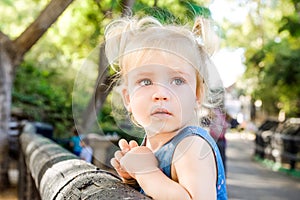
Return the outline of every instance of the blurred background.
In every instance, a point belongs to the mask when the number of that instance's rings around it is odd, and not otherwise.
[[[226,93],[224,105],[231,132],[248,132],[254,135],[254,155],[258,160],[267,159],[275,163],[287,163],[287,168],[299,169],[300,131],[300,0],[200,0],[196,1],[168,0],[81,0],[70,1],[63,8],[60,0],[0,0],[0,97],[0,141],[8,137],[9,147],[9,157],[0,158],[2,163],[10,162],[9,167],[14,169],[18,155],[18,137],[24,127],[35,127],[34,131],[51,139],[71,151],[70,142],[73,126],[82,128],[81,134],[93,133],[110,138],[113,143],[120,137],[141,140],[143,133],[140,129],[128,130],[127,124],[120,125],[115,121],[116,113],[112,113],[113,94],[107,86],[111,84],[114,71],[106,69],[101,45],[105,26],[114,18],[133,14],[154,16],[163,22],[174,21],[192,26],[194,16],[198,14],[210,17],[215,21],[215,30],[221,39],[220,50],[212,57],[223,81]],[[4,142],[0,142],[1,151],[6,152]],[[7,185],[0,181],[1,187]],[[48,5],[54,5],[47,10]]]

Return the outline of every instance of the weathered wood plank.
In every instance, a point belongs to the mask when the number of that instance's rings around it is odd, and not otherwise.
[[[80,159],[68,151],[64,149],[52,141],[39,135],[30,133],[23,133],[20,138],[21,147],[26,166],[32,177],[41,199],[47,200],[74,199],[150,199],[137,191],[121,182],[120,179],[113,174],[107,171],[101,170],[95,166]],[[25,172],[28,170],[20,170]]]

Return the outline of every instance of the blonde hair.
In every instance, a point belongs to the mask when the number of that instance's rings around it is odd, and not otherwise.
[[[218,82],[209,76],[218,74],[210,58],[217,49],[219,41],[217,36],[214,32],[211,20],[201,17],[196,17],[194,26],[191,28],[185,25],[181,26],[172,24],[164,25],[156,19],[152,17],[146,17],[139,19],[132,17],[127,17],[118,19],[112,22],[106,27],[105,34],[105,51],[110,66],[122,77],[126,74],[126,70],[125,66],[127,61],[139,63],[140,59],[147,59],[147,55],[149,55],[155,51],[159,50],[163,54],[164,52],[178,56],[192,65],[197,71],[197,93],[206,102],[212,102],[211,99],[216,99],[209,94],[212,90],[209,88],[220,88],[221,83],[219,79]]]

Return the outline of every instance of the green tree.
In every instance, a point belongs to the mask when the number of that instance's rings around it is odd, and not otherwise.
[[[299,90],[300,76],[300,61],[299,54],[300,50],[299,43],[300,28],[299,1],[293,0],[295,1],[290,1],[290,13],[283,13],[281,23],[280,21],[274,29],[277,31],[278,36],[274,36],[266,41],[262,48],[258,50],[248,60],[249,65],[256,69],[258,80],[258,85],[254,93],[254,97],[263,101],[265,110],[274,115],[280,110],[284,111],[288,117],[300,117],[300,111],[299,107],[300,103],[300,94]]]
[[[245,49],[245,55],[246,59],[245,63],[247,67],[243,81],[245,82],[243,89],[255,99],[260,99],[263,103],[263,109],[270,115],[277,116],[280,109],[290,116],[300,116],[299,109],[299,99],[300,95],[298,87],[299,83],[299,46],[300,24],[299,11],[300,5],[299,0],[280,1],[268,1],[254,0],[242,3],[240,4],[243,8],[247,7],[249,12],[246,20],[242,23],[231,23],[226,20],[222,27],[226,30],[225,46],[237,47],[241,47]]]
[[[54,69],[49,69],[37,68],[34,64],[27,61],[21,64],[17,70],[12,95],[12,109],[15,110],[21,111],[23,117],[30,120],[47,122],[53,124],[55,127],[56,138],[60,136],[66,131],[66,128],[72,127],[72,112],[71,108],[72,102],[71,96],[72,88],[72,80],[67,80],[63,79],[63,74]]]

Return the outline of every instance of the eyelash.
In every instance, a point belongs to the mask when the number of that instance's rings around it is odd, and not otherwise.
[[[144,78],[146,79],[142,79],[138,81],[137,80],[138,85],[142,86],[146,86],[153,85],[153,83],[150,79]],[[186,82],[183,78],[179,77],[175,77],[177,78],[173,78],[171,82],[171,84],[177,85],[181,85],[185,83]],[[181,83],[177,83],[178,79],[180,82]],[[149,83],[144,83],[147,81]]]
[[[176,85],[181,85],[185,83],[186,82],[183,78],[179,77],[174,78],[171,82],[173,84],[174,83]],[[180,84],[177,84],[176,81],[179,80],[180,82]]]
[[[141,86],[145,86],[152,85],[152,81],[149,79],[145,79],[147,78],[143,79],[142,79],[136,82]],[[149,84],[145,84],[145,81],[149,81],[151,83]]]

